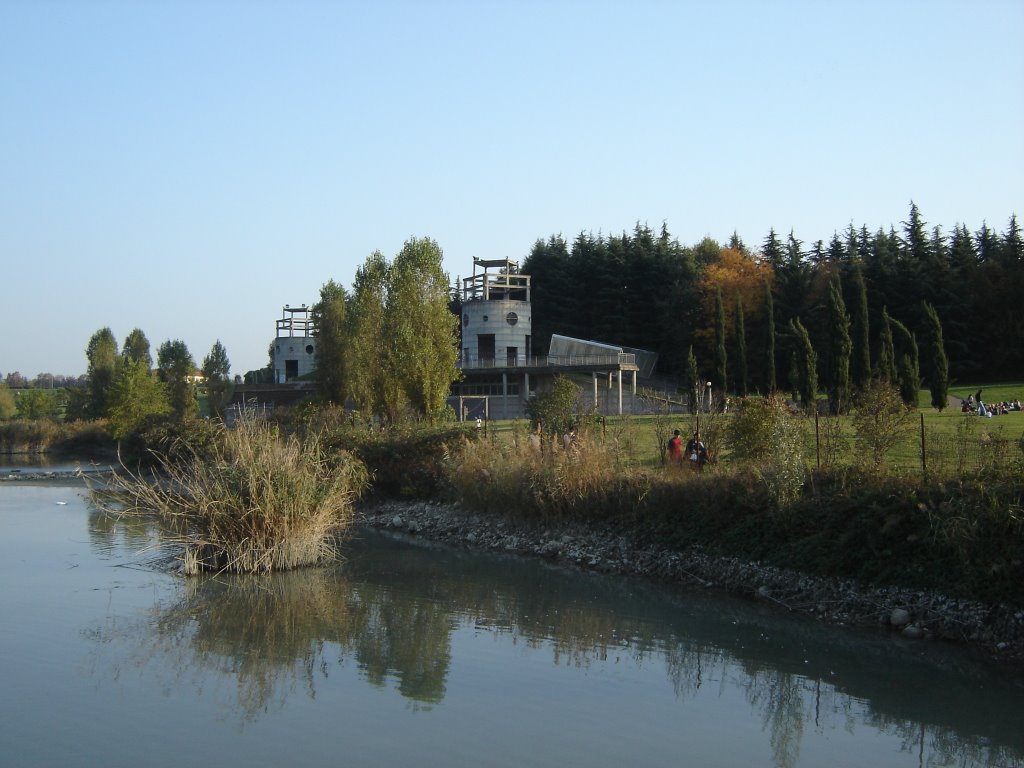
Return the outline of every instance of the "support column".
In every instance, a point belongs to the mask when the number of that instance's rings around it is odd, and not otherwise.
[[[623,399],[621,368],[616,375],[617,383],[618,407],[618,415],[621,416],[623,415]]]
[[[507,372],[502,372],[502,400],[503,418],[508,418],[508,376]]]

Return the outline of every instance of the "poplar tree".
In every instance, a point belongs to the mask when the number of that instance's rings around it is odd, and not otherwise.
[[[180,340],[167,340],[157,350],[157,359],[161,380],[166,384],[172,413],[177,421],[183,421],[195,416],[197,411],[196,388],[191,380],[196,368],[194,360],[185,343]]]
[[[149,416],[170,414],[171,409],[166,385],[154,376],[145,360],[123,355],[111,388],[108,413],[111,433],[119,441],[134,432]]]
[[[385,385],[388,375],[385,357],[384,332],[384,314],[387,296],[388,266],[386,259],[379,251],[375,251],[366,260],[362,266],[357,269],[347,310],[347,330],[348,348],[351,361],[347,373],[349,394],[357,409],[367,415],[385,413]],[[394,390],[398,390],[397,383],[389,387]]]
[[[207,395],[207,403],[210,416],[222,418],[231,393],[230,370],[230,364],[225,347],[219,339],[214,342],[208,355],[204,358],[202,368]]]
[[[925,301],[923,308],[926,327],[925,334],[927,349],[926,359],[928,384],[931,396],[931,405],[941,412],[947,406],[949,381],[948,368],[948,360],[944,349],[942,325],[934,307]]]
[[[347,347],[346,304],[347,298],[345,288],[330,279],[321,288],[319,299],[312,307],[312,317],[315,329],[316,347],[316,366],[315,377],[318,384],[318,395],[326,401],[342,406],[346,403],[347,362],[350,358]]]
[[[150,347],[150,343],[145,334],[140,328],[134,328],[125,339],[122,349],[122,358],[143,362],[148,370],[152,367],[152,359]]]
[[[110,327],[104,327],[94,333],[87,345],[86,354],[88,362],[87,372],[89,394],[86,415],[92,418],[106,418],[109,402],[109,392],[115,375],[118,358],[117,342]]]
[[[401,377],[405,397],[417,413],[433,421],[442,415],[453,382],[459,379],[461,372],[457,366],[459,319],[448,310],[449,280],[442,266],[442,251],[436,242],[428,238],[412,238],[406,242],[392,263],[385,319],[386,343],[389,354],[388,362],[393,372]]]

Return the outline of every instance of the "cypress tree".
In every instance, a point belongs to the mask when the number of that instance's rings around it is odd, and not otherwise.
[[[882,312],[882,328],[880,336],[880,346],[878,370],[879,377],[882,381],[892,384],[897,382],[895,350],[891,320],[884,306]]]
[[[842,297],[838,275],[829,284],[829,331],[828,385],[829,403],[831,412],[837,414],[847,407],[850,399],[850,387],[849,372],[852,344],[849,333],[850,323]]]
[[[765,299],[767,332],[766,349],[766,375],[767,393],[773,393],[777,388],[775,362],[775,341],[774,302],[770,283],[765,281]]]
[[[914,336],[905,325],[894,318],[890,318],[890,323],[900,341],[896,346],[899,350],[899,355],[896,370],[896,377],[901,396],[905,403],[909,406],[916,406],[918,392],[921,386],[920,366],[918,345]]]
[[[934,307],[925,302],[923,308],[926,326],[927,362],[927,373],[932,406],[941,412],[947,404],[949,380],[948,371],[948,360],[944,349],[942,328],[940,320]]]
[[[736,318],[735,325],[737,358],[736,367],[736,380],[735,385],[737,394],[742,397],[747,396],[748,384],[747,355],[746,347],[744,314],[741,293],[736,293]]]
[[[817,391],[817,356],[814,350],[807,330],[797,317],[790,322],[793,332],[796,337],[798,348],[796,355],[798,382],[797,389],[806,407],[815,407]]]
[[[699,378],[697,361],[691,344],[687,357],[686,376],[686,384],[689,401],[690,412],[694,413],[698,411],[702,387]]]
[[[861,268],[858,264],[853,271],[853,279],[855,294],[854,312],[852,319],[852,340],[853,346],[850,370],[853,387],[859,390],[867,384],[871,376],[871,363],[868,302],[866,286]]]
[[[724,310],[720,288],[716,288],[715,305],[715,336],[716,340],[715,357],[715,383],[718,389],[724,393],[727,386],[727,358]]]

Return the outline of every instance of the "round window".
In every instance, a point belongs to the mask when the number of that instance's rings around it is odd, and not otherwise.
[[[308,344],[305,348],[306,353],[310,355],[314,354],[314,347],[312,344]]]
[[[482,318],[482,320],[483,322],[487,322],[489,318],[488,317],[487,315],[483,315]]]
[[[506,317],[506,320],[509,325],[514,326],[518,321],[518,315],[514,312],[509,312]]]

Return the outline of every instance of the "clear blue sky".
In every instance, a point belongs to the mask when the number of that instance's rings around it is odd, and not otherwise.
[[[282,306],[314,302],[328,278],[350,287],[356,269],[374,249],[391,259],[411,235],[438,241],[451,279],[470,273],[473,256],[525,258],[537,238],[586,232],[617,234],[643,221],[691,245],[707,235],[725,242],[734,230],[751,246],[761,243],[771,227],[809,243],[853,224],[898,228],[914,199],[928,225],[1006,228],[1010,214],[1024,215],[1024,2],[912,2],[695,2],[273,2],[119,2],[0,0],[0,258],[6,326],[0,341],[0,372],[83,374],[87,341],[95,330],[110,325],[119,341],[140,326],[155,348],[166,339],[183,339],[199,363],[218,337],[226,347],[235,373],[263,366]]]

